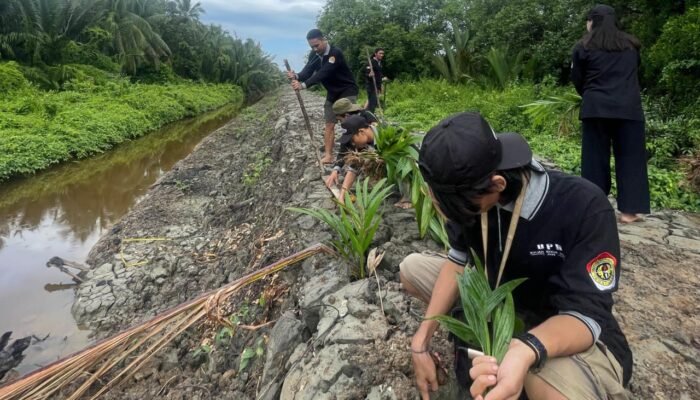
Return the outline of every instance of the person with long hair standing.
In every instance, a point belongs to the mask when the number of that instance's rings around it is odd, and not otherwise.
[[[650,201],[645,148],[645,126],[638,75],[640,42],[637,38],[621,30],[613,8],[606,5],[597,5],[587,14],[587,32],[574,47],[572,59],[572,80],[582,99],[580,117],[582,121],[582,176],[600,187],[607,195],[611,191],[610,151],[611,146],[615,159],[618,209],[621,213],[619,221],[625,223],[634,222],[642,218],[638,214],[648,214],[650,210]]]

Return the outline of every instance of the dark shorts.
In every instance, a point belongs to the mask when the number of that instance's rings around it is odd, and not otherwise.
[[[335,124],[337,121],[336,116],[332,109],[333,103],[328,100],[326,100],[324,104],[324,119],[326,123],[331,123]],[[354,104],[357,100],[357,96],[356,95],[352,96],[345,96],[340,98],[346,98],[350,100]],[[340,99],[339,97],[336,101]]]

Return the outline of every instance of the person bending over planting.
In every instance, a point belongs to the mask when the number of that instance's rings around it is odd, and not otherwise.
[[[520,135],[513,133],[496,134],[478,112],[454,114],[440,122],[426,134],[419,153],[419,168],[429,187],[436,207],[448,220],[446,227],[451,247],[446,257],[424,254],[411,254],[400,264],[400,280],[408,293],[428,303],[426,317],[448,314],[459,296],[456,277],[471,260],[470,249],[483,261],[491,287],[519,278],[527,278],[513,293],[516,312],[524,320],[526,331],[513,339],[500,365],[493,357],[482,356],[467,360],[466,344],[457,343],[455,367],[459,384],[468,388],[475,399],[518,399],[524,392],[529,399],[628,399],[625,388],[632,374],[632,355],[626,339],[612,313],[613,299],[621,274],[620,247],[614,211],[605,195],[597,186],[582,178],[547,169],[533,159],[529,145]],[[437,389],[435,366],[429,353],[431,338],[438,325],[438,321],[425,319],[412,338],[411,349],[416,381],[423,400],[429,399],[429,392]]]
[[[330,188],[338,185],[339,176],[345,164],[345,158],[350,152],[357,151],[363,151],[369,149],[374,149],[374,140],[375,132],[373,127],[361,115],[353,115],[346,118],[341,124],[343,132],[340,138],[340,149],[333,170],[326,180],[326,185]],[[357,174],[357,170],[350,165],[347,165],[347,172],[343,180],[340,192],[340,201],[344,201],[345,193],[351,190],[353,184]]]

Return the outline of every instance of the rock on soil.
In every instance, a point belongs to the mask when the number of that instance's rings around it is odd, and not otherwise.
[[[99,241],[90,254],[92,269],[78,291],[73,309],[77,319],[103,337],[224,284],[316,242],[330,239],[329,230],[312,218],[284,210],[288,207],[334,207],[320,179],[312,150],[321,144],[323,99],[313,93],[303,92],[316,137],[310,145],[295,95],[286,89],[251,107],[202,142],[195,151],[154,184],[146,197]],[[217,338],[222,329],[208,324],[186,332],[127,383],[113,390],[105,398],[122,399],[415,399],[409,348],[410,338],[423,315],[423,307],[403,294],[397,281],[398,262],[413,251],[441,250],[436,244],[419,238],[412,211],[393,208],[391,198],[383,209],[384,221],[374,245],[387,252],[379,272],[381,290],[374,278],[350,283],[345,263],[329,256],[316,256],[244,291],[227,305],[230,312],[246,324],[276,323],[251,331],[239,329],[230,339]],[[656,212],[640,223],[621,226],[623,273],[615,311],[635,353],[635,369],[631,388],[634,399],[699,399],[700,321],[697,317],[700,305],[700,216],[673,212]],[[263,342],[263,355],[256,355],[245,369],[240,367],[243,352]],[[435,345],[449,365],[451,347],[442,331]],[[435,398],[458,398],[453,382]],[[209,354],[198,350],[205,344],[212,344]]]

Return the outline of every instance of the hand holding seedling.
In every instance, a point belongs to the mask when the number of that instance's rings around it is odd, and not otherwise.
[[[493,356],[480,356],[473,359],[470,373],[473,383],[470,389],[470,393],[475,400],[517,400],[522,392],[526,376],[530,367],[535,361],[535,353],[526,345],[518,340],[512,340],[500,366]],[[491,388],[488,394],[484,393]]]

